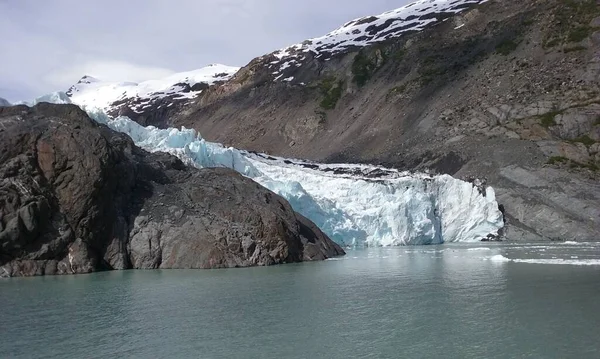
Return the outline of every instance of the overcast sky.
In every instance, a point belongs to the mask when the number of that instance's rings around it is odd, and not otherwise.
[[[312,37],[320,36],[355,18],[379,13],[405,5],[409,0],[85,0],[0,0],[0,96],[12,101],[27,100],[52,91],[65,90],[85,74],[96,76],[104,80],[127,81],[140,81],[168,75],[173,72],[193,70],[214,62],[241,67],[253,58]]]

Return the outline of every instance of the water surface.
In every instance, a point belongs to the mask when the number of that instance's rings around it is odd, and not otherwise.
[[[96,358],[119,357],[146,358],[394,358],[402,357],[487,358],[529,357],[534,358],[600,358],[600,265],[600,246],[596,244],[448,245],[432,247],[387,248],[351,251],[343,258],[324,262],[261,268],[203,271],[133,271],[100,273],[82,276],[0,279],[0,358]]]

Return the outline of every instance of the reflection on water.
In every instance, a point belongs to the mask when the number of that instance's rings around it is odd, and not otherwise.
[[[14,358],[196,357],[209,358],[254,358],[443,357],[448,358],[563,357],[600,357],[597,335],[600,319],[597,302],[600,293],[599,276],[600,245],[594,243],[542,243],[536,244],[447,245],[434,247],[378,248],[348,252],[348,256],[324,262],[249,269],[202,271],[138,271],[99,273],[87,276],[8,279],[0,281],[1,357]]]

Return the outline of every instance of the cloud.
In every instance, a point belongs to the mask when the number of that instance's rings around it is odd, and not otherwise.
[[[0,1],[0,96],[13,101],[28,99],[52,91],[65,89],[84,75],[94,73],[100,78],[126,81],[138,81],[173,72],[191,70],[213,63],[243,66],[253,58],[305,39],[322,35],[357,17],[378,13],[405,5],[408,0],[222,0],[127,0],[60,0],[46,1],[32,0]]]
[[[115,61],[111,60],[101,61],[96,60],[64,67],[51,72],[43,78],[44,82],[57,88],[65,88],[69,85],[74,83],[84,75],[89,75],[105,81],[116,81],[139,82],[150,79],[158,79],[170,75],[175,72],[169,69],[158,67],[139,65],[130,63],[123,61]]]

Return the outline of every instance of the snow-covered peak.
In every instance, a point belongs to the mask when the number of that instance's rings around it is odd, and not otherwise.
[[[369,16],[352,20],[341,27],[323,36],[307,40],[301,43],[284,48],[273,53],[278,60],[272,62],[271,66],[277,68],[273,74],[277,80],[283,78],[283,70],[292,67],[299,67],[305,58],[307,53],[312,53],[316,58],[329,57],[353,48],[357,48],[399,37],[407,33],[420,31],[431,25],[438,23],[451,16],[469,8],[474,5],[485,2],[489,0],[419,0],[400,8],[375,16]]]
[[[97,82],[100,82],[100,80],[92,76],[86,75],[79,80],[77,84],[89,84]]]
[[[11,103],[5,99],[4,98],[0,98],[0,107],[4,107],[11,106]]]
[[[126,102],[130,102],[133,111],[140,112],[155,101],[166,97],[176,100],[189,100],[198,95],[204,87],[220,81],[225,81],[232,77],[240,68],[217,64],[212,64],[203,68],[191,71],[176,73],[164,78],[144,81],[139,83],[131,82],[116,82],[106,81],[87,75],[82,78],[66,92],[71,99],[73,103],[91,108],[95,107],[108,112],[114,107]],[[204,86],[194,86],[199,84],[204,84]]]

